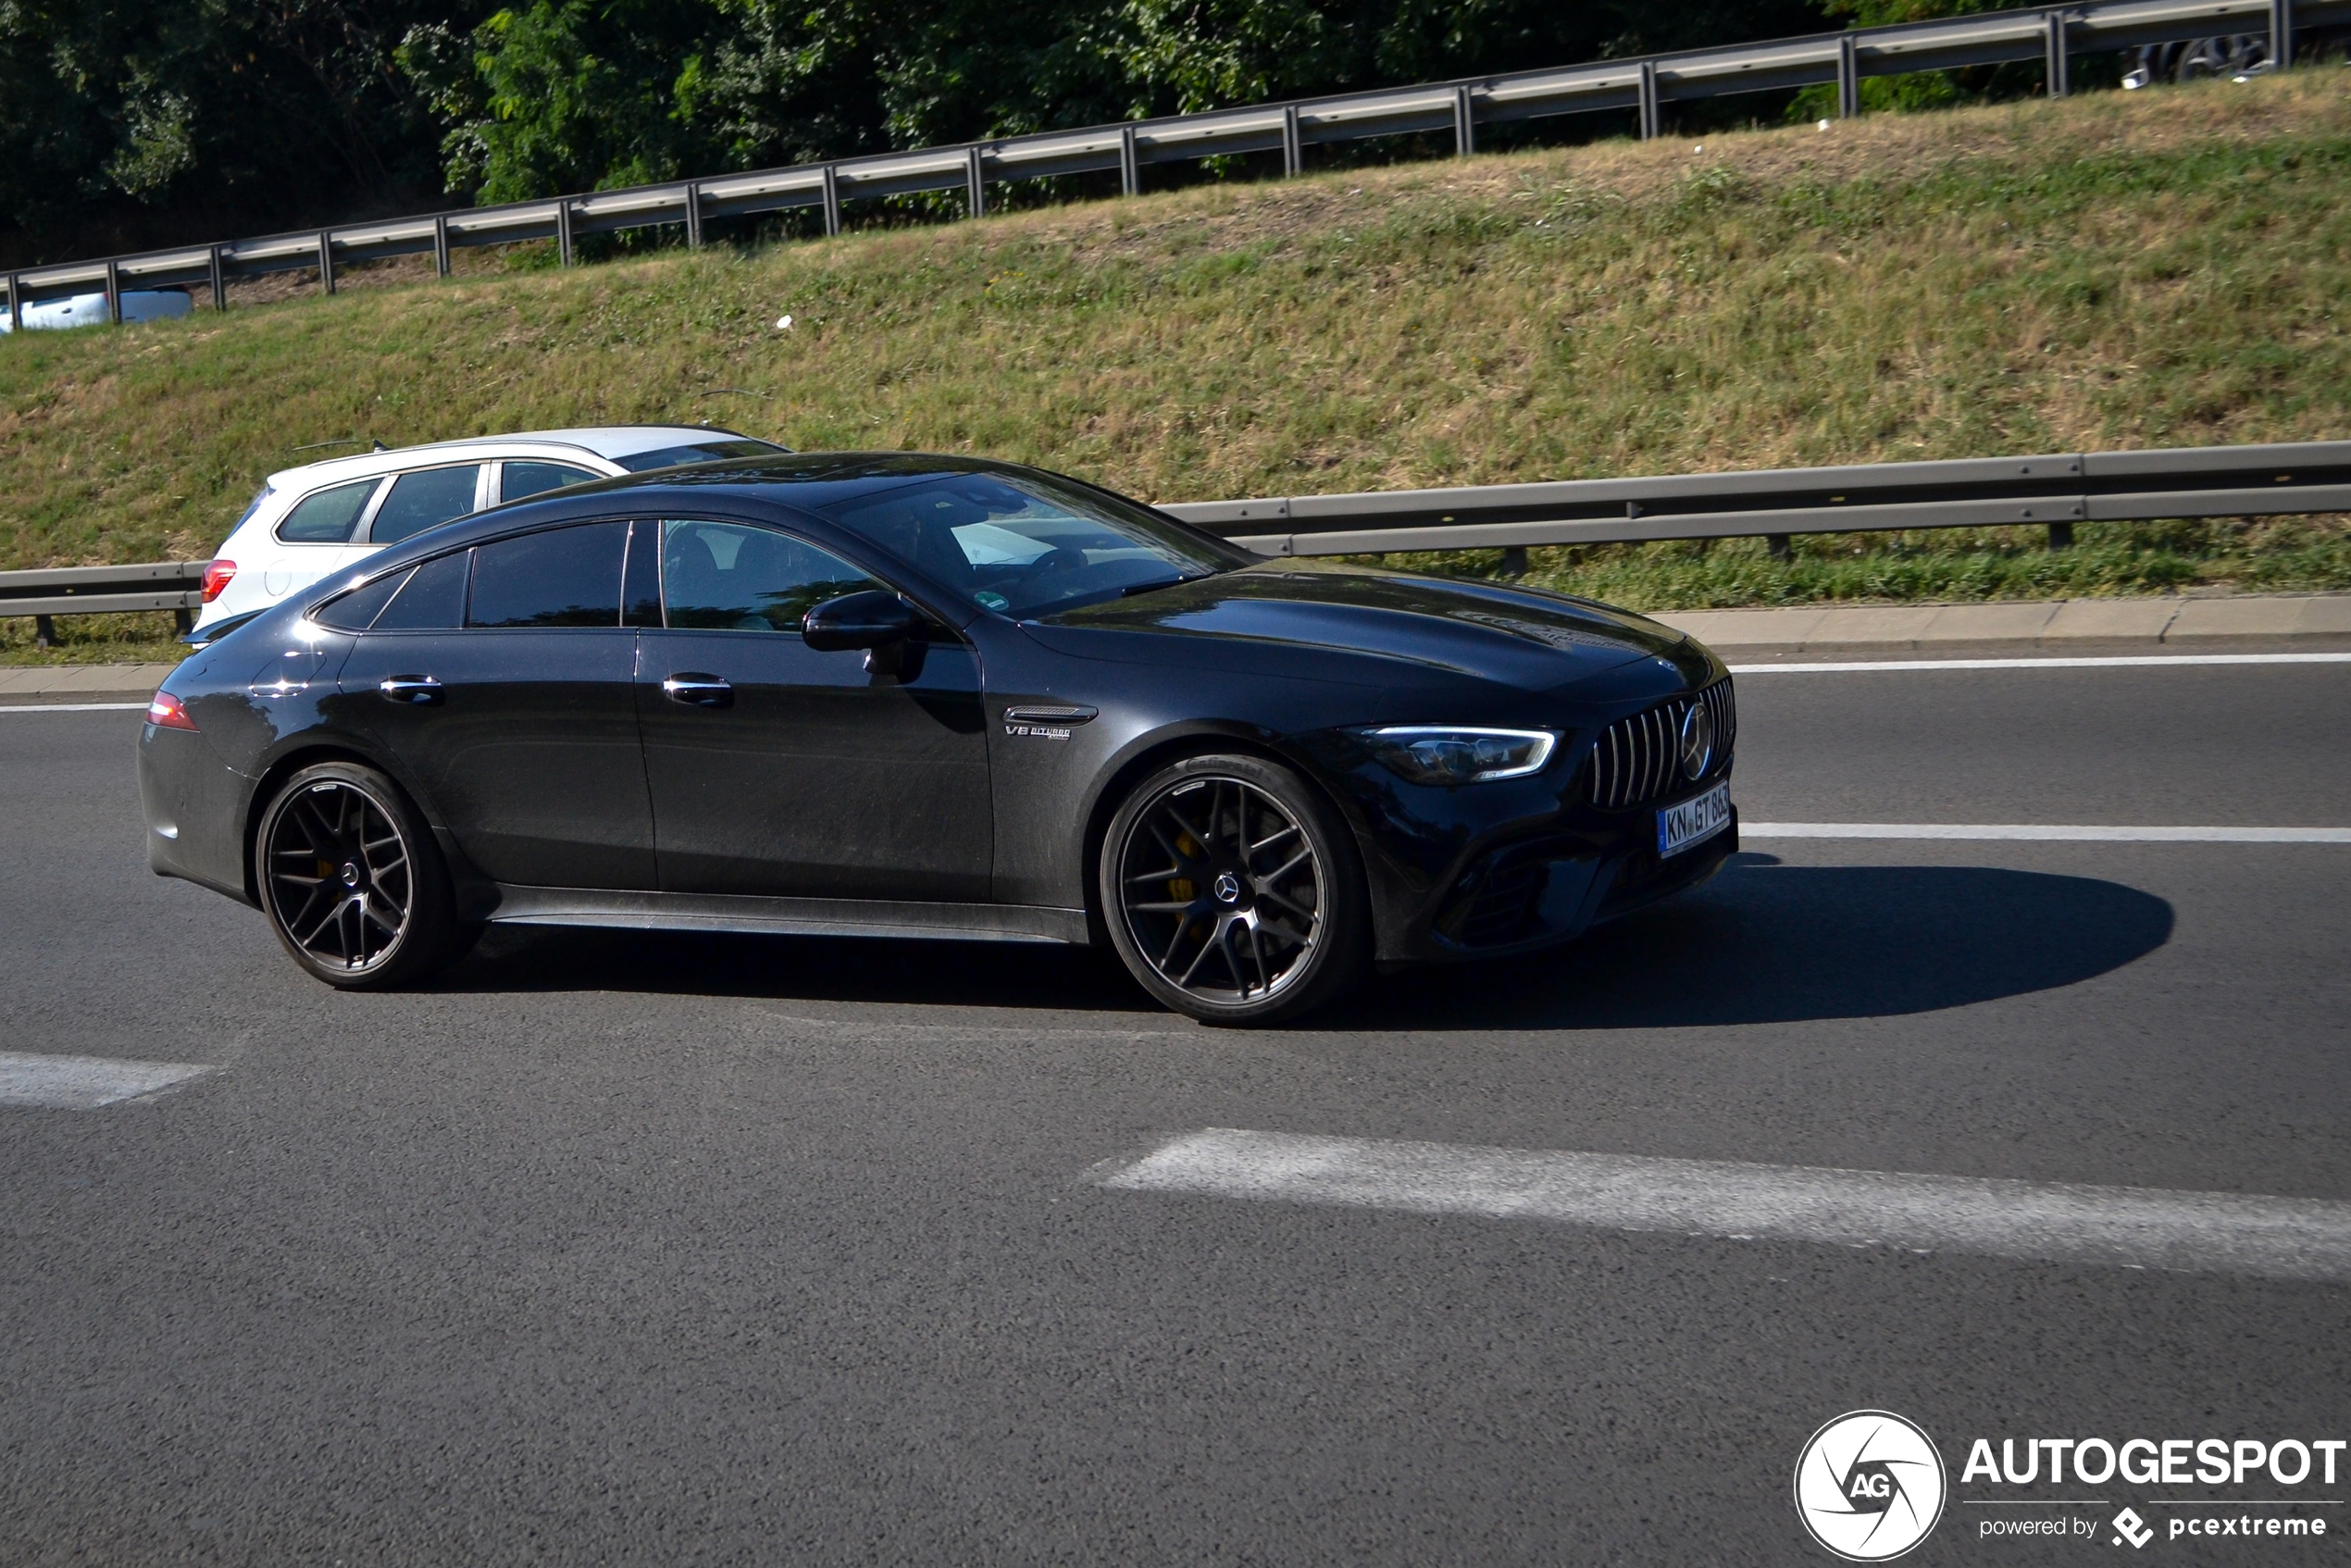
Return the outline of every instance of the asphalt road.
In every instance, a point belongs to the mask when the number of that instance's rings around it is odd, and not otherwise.
[[[91,1111],[0,1109],[0,1562],[1827,1562],[1798,1531],[1788,1487],[1804,1438],[1841,1411],[1884,1407],[1922,1424],[1958,1471],[1972,1437],[2351,1437],[2351,1286],[1102,1189],[1088,1173],[1204,1127],[2351,1200],[2351,845],[1760,841],[1710,887],[1543,961],[1395,978],[1312,1028],[1212,1031],[1152,1010],[1106,959],[1060,950],[563,933],[501,937],[430,992],[343,997],[301,978],[252,912],[144,871],[131,768],[136,714],[0,716],[0,1050],[209,1064],[222,1070],[168,1094]],[[2351,826],[2351,665],[2124,670],[1765,675],[1743,679],[1738,800],[1750,820]],[[2071,1561],[2109,1543],[1986,1540],[1959,1501],[1911,1562]],[[2262,1562],[2340,1558],[2351,1507],[2324,1542],[2151,1545],[2149,1554]],[[2115,1483],[2105,1501],[2188,1495]]]

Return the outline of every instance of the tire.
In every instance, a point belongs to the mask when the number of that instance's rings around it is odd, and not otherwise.
[[[410,799],[390,778],[365,765],[331,761],[305,767],[290,778],[260,815],[254,841],[255,881],[265,914],[288,953],[311,976],[343,989],[388,989],[412,982],[441,970],[465,951],[469,931],[455,919],[448,874],[433,838]]]
[[[1289,767],[1248,755],[1207,755],[1178,762],[1138,784],[1120,807],[1104,836],[1097,871],[1103,917],[1118,954],[1139,983],[1164,1005],[1209,1025],[1267,1025],[1300,1016],[1350,988],[1366,966],[1372,931],[1363,873],[1351,835],[1337,813]]]

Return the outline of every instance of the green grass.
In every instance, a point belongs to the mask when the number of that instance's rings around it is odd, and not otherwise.
[[[2351,70],[2322,67],[2276,78],[1708,137],[1509,155],[1225,186],[746,251],[668,252],[555,273],[521,255],[446,280],[413,280],[135,329],[0,339],[0,567],[205,556],[266,473],[305,460],[295,446],[357,436],[402,443],[571,422],[712,419],[801,446],[964,450],[1040,463],[1160,500],[2128,447],[2338,438],[2351,433]],[[1536,552],[1534,577],[1644,606],[2351,586],[2351,547],[2332,522],[2085,527],[2073,552],[2048,553],[2026,531],[1814,538],[1780,564],[1754,541]],[[1493,570],[1494,552],[1446,557],[1449,570]],[[0,653],[24,645],[26,623],[6,622]]]

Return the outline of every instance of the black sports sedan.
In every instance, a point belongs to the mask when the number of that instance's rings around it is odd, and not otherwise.
[[[1342,991],[1363,969],[1534,950],[1709,877],[1734,850],[1732,679],[1709,649],[1639,616],[1536,590],[1253,554],[1101,488],[1011,464],[903,454],[781,455],[610,480],[459,519],[388,550],[200,651],[164,682],[142,731],[141,778],[152,865],[260,908],[299,965],[337,987],[394,986],[450,964],[489,922],[1108,943],[1155,998],[1204,1022],[1261,1023],[1296,1014]]]

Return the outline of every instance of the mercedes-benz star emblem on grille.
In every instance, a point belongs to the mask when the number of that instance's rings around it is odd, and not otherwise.
[[[1691,702],[1680,727],[1679,740],[1679,759],[1682,771],[1688,779],[1695,780],[1703,775],[1710,762],[1714,740],[1714,728],[1711,714],[1706,702]]]

